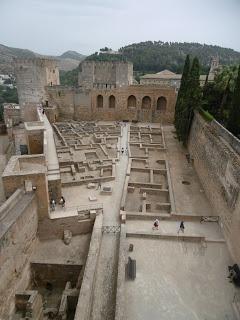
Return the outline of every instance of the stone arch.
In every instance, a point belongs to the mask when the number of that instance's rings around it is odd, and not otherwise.
[[[114,95],[110,95],[109,98],[109,108],[115,108],[116,100]]]
[[[150,109],[151,107],[151,98],[148,96],[144,96],[142,100],[142,109]]]
[[[158,98],[157,103],[157,107],[156,109],[160,111],[165,112],[166,110],[167,105],[167,101],[165,97],[162,96]]]
[[[102,95],[98,95],[97,98],[97,108],[103,108],[103,96]]]
[[[128,98],[127,103],[127,107],[130,108],[136,108],[136,103],[137,105],[136,101],[136,97],[134,95],[130,95]]]

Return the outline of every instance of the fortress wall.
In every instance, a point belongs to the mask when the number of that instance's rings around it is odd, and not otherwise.
[[[59,112],[59,116],[64,118],[78,120],[134,120],[152,122],[173,123],[175,108],[177,94],[173,88],[154,86],[131,85],[123,88],[102,89],[95,89],[89,90],[81,88],[68,88],[59,86],[53,87],[47,87],[49,99],[51,104],[58,106]],[[157,110],[157,101],[159,97],[165,97],[167,102],[165,110]],[[151,100],[150,108],[144,109],[142,107],[142,100],[145,96],[149,96]],[[136,98],[136,108],[129,108],[128,103],[128,97],[132,95]],[[112,94],[115,98],[115,108],[109,108],[109,98]],[[97,98],[99,94],[103,97],[103,107],[99,108],[97,104]]]
[[[191,158],[193,158],[195,168],[203,186],[206,194],[214,210],[214,213],[220,217],[220,225],[222,228],[231,254],[238,264],[240,261],[240,249],[239,245],[240,235],[240,198],[239,194],[240,186],[240,160],[239,153],[240,141],[232,136],[232,134],[222,127],[218,122],[214,121],[210,123],[206,122],[199,114],[195,114],[191,130],[188,147]],[[228,143],[232,140],[232,146]],[[208,215],[208,211],[204,214]]]
[[[9,319],[9,315],[14,307],[14,300],[16,291],[22,291],[26,289],[30,280],[30,256],[35,246],[38,221],[37,206],[36,195],[33,193],[24,194],[22,190],[18,189],[0,208],[0,220],[1,224],[0,233],[0,267],[1,271],[0,276],[0,319]]]

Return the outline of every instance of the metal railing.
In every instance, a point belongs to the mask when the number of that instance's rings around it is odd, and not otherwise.
[[[120,233],[121,227],[119,226],[103,226],[102,229],[102,233],[104,234],[115,233],[113,234]]]

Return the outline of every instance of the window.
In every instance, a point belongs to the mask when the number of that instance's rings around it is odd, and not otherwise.
[[[142,109],[150,109],[151,107],[151,100],[149,96],[145,96],[144,98],[143,96],[142,103]]]
[[[127,106],[129,108],[136,108],[136,97],[132,95],[128,97]]]
[[[98,95],[97,98],[97,108],[103,108],[103,96],[102,95]]]
[[[109,98],[109,108],[115,108],[115,96],[111,95]]]
[[[157,110],[164,112],[166,111],[167,101],[165,97],[159,97],[157,101]]]

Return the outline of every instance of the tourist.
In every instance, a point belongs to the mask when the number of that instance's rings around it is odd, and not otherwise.
[[[184,233],[185,226],[184,225],[184,221],[181,221],[178,231],[178,235],[180,231],[183,233]]]
[[[121,150],[122,156],[124,152],[124,150],[123,146]]]
[[[153,224],[152,230],[158,230],[159,226],[159,220],[157,219],[156,218]]]
[[[128,155],[128,148],[126,146],[125,154]]]
[[[54,199],[51,199],[50,204],[52,212],[53,211],[55,211],[55,209],[56,203]]]
[[[63,209],[65,206],[65,198],[62,196],[60,200],[60,204],[62,207]]]
[[[100,189],[101,189],[101,182],[99,180],[97,190]]]

